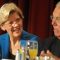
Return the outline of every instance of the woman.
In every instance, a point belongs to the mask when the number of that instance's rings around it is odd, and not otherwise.
[[[24,40],[26,41],[27,40],[37,40],[38,41],[39,40],[38,36],[36,36],[27,32],[23,30],[23,19],[24,17],[22,13],[21,9],[20,9],[13,3],[9,3],[5,4],[1,7],[0,12],[0,26],[3,31],[7,31],[8,32],[2,35],[0,35],[0,51],[1,49],[0,53],[0,57],[3,58],[8,59],[6,58],[10,59],[8,58],[13,59],[14,59],[14,58],[16,54],[16,52],[19,48],[20,50],[20,42]],[[39,48],[42,46],[37,47]],[[24,44],[24,43],[25,42],[21,43]],[[40,43],[40,45],[41,45],[41,44]]]

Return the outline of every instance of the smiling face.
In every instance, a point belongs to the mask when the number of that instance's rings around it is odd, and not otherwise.
[[[13,12],[13,13],[9,15],[8,19],[9,20],[5,22],[2,27],[10,34],[11,31],[13,36],[14,37],[19,37],[21,35],[23,28],[23,20],[22,19],[17,12]]]
[[[56,37],[60,39],[60,7],[56,7],[53,13],[53,16],[52,23],[55,36],[58,36]]]

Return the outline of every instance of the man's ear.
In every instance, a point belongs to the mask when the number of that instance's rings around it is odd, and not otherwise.
[[[5,27],[6,26],[2,25],[0,27],[3,31],[5,31]]]

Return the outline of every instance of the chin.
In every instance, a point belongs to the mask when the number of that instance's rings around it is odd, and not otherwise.
[[[15,37],[17,37],[21,36],[21,32],[17,33],[13,33],[14,38]]]
[[[55,33],[56,38],[57,37],[60,37],[60,34]]]
[[[12,36],[16,37],[19,37],[21,35],[16,34]]]
[[[60,36],[60,32],[58,31],[54,31],[54,35],[57,37],[59,37]]]

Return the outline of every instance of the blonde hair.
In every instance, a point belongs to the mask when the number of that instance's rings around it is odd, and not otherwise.
[[[19,11],[19,15],[20,14],[22,18],[24,18],[23,14],[20,8],[19,8],[13,3],[7,3],[3,5],[0,9],[0,25],[6,21],[8,20],[9,13],[13,10],[17,11],[18,13]]]

